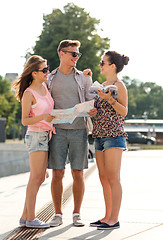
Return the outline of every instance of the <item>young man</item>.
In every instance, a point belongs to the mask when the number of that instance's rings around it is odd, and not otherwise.
[[[84,226],[84,223],[81,222],[80,211],[84,193],[84,188],[83,169],[88,168],[87,149],[88,151],[87,140],[87,133],[86,129],[87,119],[79,117],[75,119],[72,124],[59,124],[55,125],[56,129],[56,134],[53,135],[50,142],[49,159],[48,168],[53,169],[53,174],[51,186],[51,191],[55,209],[55,216],[49,224],[54,227],[62,224],[62,200],[63,186],[62,182],[64,174],[67,155],[69,159],[71,167],[71,171],[73,179],[73,195],[74,199],[73,222],[74,226]],[[76,104],[87,101],[92,99],[89,93],[89,89],[92,83],[92,80],[90,76],[86,76],[80,71],[75,68],[78,60],[82,54],[79,51],[80,41],[64,40],[60,42],[58,49],[58,54],[60,59],[60,63],[59,67],[51,72],[48,83],[52,97],[55,103],[55,109],[64,109],[74,107]],[[95,116],[97,111],[94,107],[89,113],[90,116]]]

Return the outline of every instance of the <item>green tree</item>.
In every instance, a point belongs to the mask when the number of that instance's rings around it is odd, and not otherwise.
[[[16,100],[14,93],[11,90],[11,84],[7,78],[2,78],[4,77],[0,76],[0,117],[6,118],[6,127],[7,135],[10,135],[11,133],[11,129],[14,127],[17,131],[17,122],[20,121],[21,117],[20,109],[21,109],[20,103]]]
[[[54,9],[51,14],[44,15],[43,20],[44,18],[43,28],[42,32],[34,48],[34,54],[40,55],[48,60],[48,64],[51,66],[51,70],[57,67],[59,63],[59,59],[57,53],[57,49],[58,45],[61,40],[68,39],[79,40],[81,43],[80,51],[82,52],[82,56],[78,63],[78,69],[83,70],[86,68],[91,68],[93,73],[93,79],[102,81],[103,79],[100,75],[100,71],[99,62],[104,51],[110,47],[109,43],[110,41],[107,37],[105,38],[100,37],[97,33],[100,20],[91,17],[84,9],[77,6],[72,3],[68,3],[64,8],[63,12],[59,9]]]
[[[122,78],[128,90],[128,113],[127,118],[133,118],[133,117],[137,118],[141,118],[146,117],[150,119],[162,119],[163,117],[163,108],[162,104],[163,100],[163,88],[160,86],[156,85],[156,83],[150,82],[146,82],[144,83],[139,81],[135,79],[131,79],[127,76],[126,76]]]

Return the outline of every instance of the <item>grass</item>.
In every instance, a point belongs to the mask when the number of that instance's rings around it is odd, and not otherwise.
[[[128,144],[127,146],[129,150],[135,150],[133,149],[138,150],[163,150],[163,145],[153,145],[139,144]]]
[[[163,150],[163,145],[143,145],[139,147],[141,147],[141,149],[157,150]]]

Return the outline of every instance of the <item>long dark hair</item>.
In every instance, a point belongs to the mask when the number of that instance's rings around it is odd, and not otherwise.
[[[41,63],[46,62],[46,59],[44,59],[40,56],[36,55],[32,55],[27,61],[24,67],[23,73],[21,75],[18,79],[14,82],[12,87],[16,89],[16,96],[17,100],[21,102],[24,91],[30,86],[33,81],[33,79],[32,72],[35,71],[39,70],[40,64],[43,64]]]
[[[105,53],[106,57],[107,55],[111,64],[115,64],[116,66],[116,73],[118,73],[123,70],[124,65],[127,65],[129,60],[129,57],[122,55],[114,51],[108,51]]]

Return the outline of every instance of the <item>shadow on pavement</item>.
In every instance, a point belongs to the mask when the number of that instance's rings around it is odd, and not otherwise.
[[[57,229],[59,228],[54,227],[52,228],[51,226],[51,229],[54,229],[54,232],[53,230],[49,233],[43,235],[42,238],[43,239],[47,239],[58,236],[61,234],[62,234],[67,231],[74,226],[71,224],[70,224],[62,228]]]
[[[91,231],[89,232],[78,236],[79,239],[88,239],[89,237],[89,240],[97,240],[102,239],[111,233],[113,230],[93,230],[95,231]],[[74,240],[77,238],[75,237],[73,238],[68,238],[68,240]]]
[[[71,238],[67,238],[67,240],[84,239],[90,238],[88,239],[90,240],[97,240],[102,239],[111,233],[114,230],[109,230],[105,231],[101,230],[97,230],[91,231],[91,230],[90,228],[90,232],[88,232],[84,234],[76,236]],[[44,234],[44,236],[42,236],[42,240],[44,239],[48,239],[46,240],[53,238],[53,237],[57,237],[57,239],[59,239],[59,235],[63,234],[64,233],[70,229],[70,228],[74,228],[75,227],[71,224],[69,225],[68,225],[62,228],[56,230],[56,228],[54,228],[54,231],[49,232],[51,233]]]

